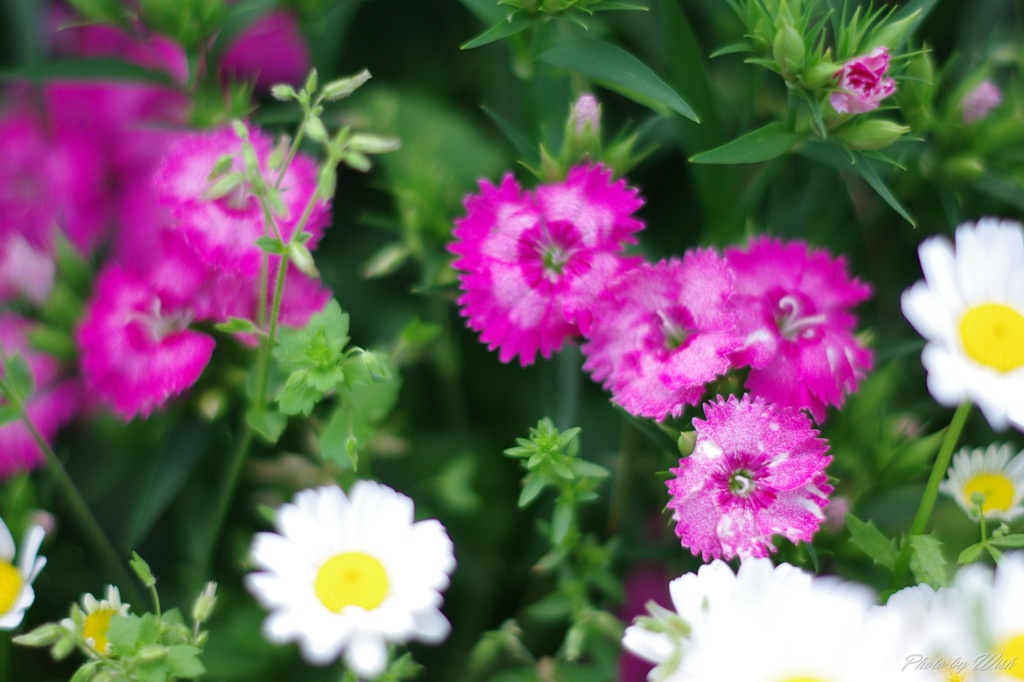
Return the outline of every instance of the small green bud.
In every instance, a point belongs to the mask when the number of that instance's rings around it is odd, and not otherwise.
[[[401,145],[400,141],[396,138],[363,133],[354,133],[349,140],[349,148],[356,152],[361,152],[367,154],[378,154],[391,152],[399,149]]]
[[[348,97],[357,89],[371,78],[370,71],[364,70],[353,76],[332,81],[325,85],[322,92],[323,97],[329,101],[336,101]]]
[[[270,94],[275,99],[283,102],[292,100],[297,98],[298,94],[292,86],[287,84],[276,84],[271,87]]]
[[[217,583],[212,581],[207,584],[202,592],[197,598],[193,606],[192,613],[193,620],[197,623],[204,623],[210,618],[216,605],[217,598],[216,595]]]
[[[154,587],[157,581],[153,575],[148,563],[144,561],[138,553],[133,551],[130,566],[140,580],[147,589]]]
[[[318,75],[316,69],[312,69],[305,82],[304,90],[308,93],[313,93],[317,90],[318,82]]]
[[[685,431],[680,433],[677,442],[677,446],[681,455],[685,457],[691,455],[695,447],[696,435],[695,431]]]
[[[279,170],[283,165],[289,151],[291,143],[290,137],[286,135],[282,135],[277,141],[268,159],[267,164],[270,169],[275,170]]]
[[[905,133],[909,132],[910,128],[885,119],[875,119],[860,122],[840,128],[835,133],[836,137],[843,141],[850,149],[863,151],[880,149],[889,146]]]
[[[325,165],[319,170],[318,181],[318,194],[321,199],[325,201],[331,200],[334,195],[336,187],[336,169],[330,165]]]
[[[76,644],[74,637],[68,633],[55,641],[51,649],[50,653],[53,659],[58,661],[64,659],[74,651]]]
[[[25,634],[14,637],[12,641],[20,646],[35,647],[42,647],[49,646],[57,641],[68,632],[66,629],[56,623],[46,623]]]
[[[816,64],[805,69],[800,76],[800,80],[804,87],[810,90],[815,90],[832,87],[835,83],[835,76],[839,69],[837,65],[831,62],[825,61]]]
[[[941,166],[943,174],[948,177],[957,181],[966,183],[975,181],[985,173],[985,167],[981,159],[971,154],[965,154],[950,158],[944,161]]]
[[[231,169],[234,159],[234,155],[230,154],[225,154],[216,161],[213,168],[207,178],[208,181],[212,181],[226,174]]]
[[[158,662],[166,658],[168,653],[167,647],[157,644],[151,644],[141,648],[136,655],[136,659],[142,664]]]
[[[369,159],[365,154],[355,151],[348,151],[342,158],[343,163],[353,169],[361,172],[365,172],[369,171],[371,167],[371,163]]]
[[[806,58],[806,50],[802,35],[786,21],[777,32],[773,41],[773,57],[781,73],[785,76],[794,76],[804,69]]]
[[[292,241],[289,245],[289,252],[291,260],[300,271],[314,278],[319,277],[320,273],[316,266],[311,253],[304,243],[297,241]]]
[[[304,132],[309,138],[318,143],[323,144],[328,142],[329,136],[325,126],[321,120],[317,117],[312,117],[307,120],[304,127]]]

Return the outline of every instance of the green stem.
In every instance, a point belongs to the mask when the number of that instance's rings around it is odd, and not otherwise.
[[[22,420],[34,440],[43,452],[48,465],[47,470],[59,489],[66,504],[70,506],[72,514],[112,576],[112,581],[130,591],[136,601],[142,597],[136,582],[101,527],[61,462],[37,428],[22,401],[14,396],[5,381],[0,380],[0,389],[11,404],[17,406]]]
[[[894,569],[892,588],[898,590],[905,586],[912,552],[910,538],[922,534],[928,522],[937,497],[939,485],[946,475],[953,452],[961,435],[971,408],[971,402],[965,401],[957,408],[942,443],[929,478],[920,504]]]

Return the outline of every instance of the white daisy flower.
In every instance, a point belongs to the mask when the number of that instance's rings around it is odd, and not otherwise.
[[[35,594],[31,584],[45,565],[47,559],[36,555],[45,536],[45,532],[41,526],[33,526],[27,531],[23,540],[18,566],[14,566],[16,547],[12,536],[5,523],[0,518],[0,630],[14,630],[22,621],[26,610],[33,603]]]
[[[112,585],[107,585],[106,599],[98,600],[90,593],[83,594],[81,611],[75,606],[71,618],[66,618],[60,622],[63,627],[73,632],[80,632],[84,640],[98,652],[105,655],[109,654],[110,644],[107,635],[112,617],[116,615],[125,616],[129,615],[130,604],[122,603],[118,588]]]
[[[946,479],[940,485],[940,490],[954,498],[957,502],[972,518],[977,518],[975,496],[980,494],[983,499],[981,511],[984,518],[1011,521],[1024,512],[1024,451],[1011,458],[1012,451],[1009,443],[1000,446],[992,445],[983,450],[963,448],[954,457]]]
[[[691,631],[687,639],[674,641],[646,620],[628,627],[622,645],[648,659],[662,653],[649,679],[671,682],[715,682],[725,679],[749,682],[861,682],[865,680],[908,680],[900,675],[901,655],[896,646],[899,623],[893,618],[868,613],[874,597],[867,588],[826,577],[814,577],[786,563],[775,568],[769,559],[751,559],[743,562],[735,576],[724,562],[716,561],[700,570],[695,578],[687,575],[672,582],[673,603]]]
[[[264,637],[275,643],[297,642],[306,661],[324,666],[343,655],[347,667],[365,679],[377,677],[387,666],[387,643],[403,643],[413,639],[429,643],[441,642],[448,634],[451,626],[439,609],[455,563],[452,544],[443,526],[436,520],[414,522],[413,500],[385,486],[369,481],[357,481],[348,496],[336,485],[302,491],[278,510],[275,525],[279,533],[257,533],[250,551],[251,560],[261,571],[246,576],[246,585],[260,603],[271,612],[263,626]]]
[[[985,638],[989,646],[986,656],[978,661],[975,668],[989,673],[996,682],[1006,682],[1024,680],[1024,607],[1024,552],[1014,552],[1003,555],[998,562],[989,600],[982,611],[985,615],[983,624],[988,626]]]
[[[1010,421],[1024,430],[1024,227],[1018,222],[987,218],[957,227],[954,246],[944,237],[929,238],[920,245],[919,254],[925,278],[903,293],[901,301],[904,315],[928,342],[922,354],[922,361],[928,373],[928,387],[933,397],[942,405],[953,406],[968,399],[979,406],[993,428],[1003,430]]]

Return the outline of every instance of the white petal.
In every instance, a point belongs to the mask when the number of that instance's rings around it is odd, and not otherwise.
[[[451,625],[445,616],[439,610],[430,608],[420,611],[414,612],[416,635],[419,640],[429,644],[436,644],[442,642],[449,634],[451,629]]]
[[[16,551],[15,543],[5,523],[0,518],[0,559],[12,564]]]
[[[45,559],[41,557],[42,563],[40,564],[35,560],[40,546],[45,536],[45,531],[41,526],[35,525],[30,528],[26,533],[22,544],[20,561],[19,562],[22,574],[27,582],[32,582],[38,573],[45,564]]]
[[[384,671],[387,659],[387,650],[384,638],[376,634],[360,632],[356,634],[352,639],[345,653],[345,661],[349,668],[362,677],[376,678]]]

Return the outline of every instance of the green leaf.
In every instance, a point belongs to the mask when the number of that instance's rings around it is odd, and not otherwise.
[[[305,416],[309,416],[315,406],[323,397],[323,392],[308,383],[306,379],[308,372],[303,369],[290,374],[281,392],[277,397],[281,412],[286,415],[293,415],[301,413]]]
[[[285,327],[280,330],[273,354],[278,363],[288,372],[304,369],[332,367],[341,361],[343,348],[348,344],[349,316],[342,311],[337,301],[332,298],[321,312],[313,315],[305,327],[298,329]]]
[[[253,333],[257,331],[256,325],[252,321],[236,317],[230,317],[228,322],[215,325],[216,330],[228,333]]]
[[[591,462],[583,460],[575,460],[569,465],[576,476],[582,477],[603,478],[609,476],[610,472],[606,468]]]
[[[857,162],[853,167],[885,202],[912,226],[916,227],[916,222],[909,213],[895,197],[888,188],[869,161],[863,155],[858,155]]]
[[[254,406],[246,412],[246,420],[250,427],[270,444],[277,443],[287,424],[287,418],[276,410],[269,410]]]
[[[553,516],[552,523],[552,540],[555,545],[561,544],[565,539],[571,527],[575,513],[574,507],[571,503],[564,501],[559,501],[556,505]]]
[[[201,651],[198,647],[183,644],[168,646],[168,653],[165,661],[169,674],[177,677],[188,678],[194,678],[204,674],[206,670],[199,658]]]
[[[963,550],[958,557],[958,564],[966,564],[974,562],[985,548],[985,543],[981,542],[972,545]]]
[[[0,426],[8,424],[21,418],[21,410],[9,404],[0,405]]]
[[[522,490],[518,500],[518,508],[526,508],[542,491],[546,483],[545,479],[541,475],[531,474],[526,477],[526,483]]]
[[[461,45],[460,50],[471,49],[492,43],[519,33],[530,27],[536,21],[528,13],[516,10],[481,34]]]
[[[30,367],[22,354],[16,353],[7,357],[5,372],[5,377],[7,385],[17,399],[24,402],[31,396],[34,389],[34,378]]]
[[[1005,548],[1020,548],[1024,547],[1024,534],[1013,534],[999,537],[993,536],[989,541],[990,544]]]
[[[43,82],[55,80],[105,80],[152,83],[171,86],[175,83],[166,72],[151,70],[133,63],[111,58],[99,58],[95,59],[78,59],[39,65],[0,69],[0,81],[26,81]]]
[[[698,118],[686,101],[639,59],[622,49],[593,38],[576,37],[562,40],[539,56],[540,61],[572,71],[578,72],[610,88],[639,103],[658,111],[661,104],[698,123]]]
[[[789,132],[781,122],[772,122],[765,126],[717,148],[699,153],[689,159],[691,163],[708,164],[741,164],[762,162],[775,158],[787,153],[803,139],[800,135]]]
[[[926,583],[936,588],[945,586],[947,579],[946,563],[941,551],[941,543],[933,535],[913,535],[908,538],[913,551],[911,567],[919,582]]]
[[[745,41],[740,41],[728,44],[720,48],[712,53],[709,58],[713,59],[722,56],[738,53],[746,53],[752,51],[749,43]]]
[[[281,239],[270,237],[261,237],[256,240],[256,245],[265,252],[272,255],[282,255],[287,253],[287,247]]]
[[[880,532],[871,521],[863,522],[851,513],[847,513],[845,517],[851,536],[851,542],[860,549],[876,563],[890,570],[894,568],[898,553],[895,543]]]

